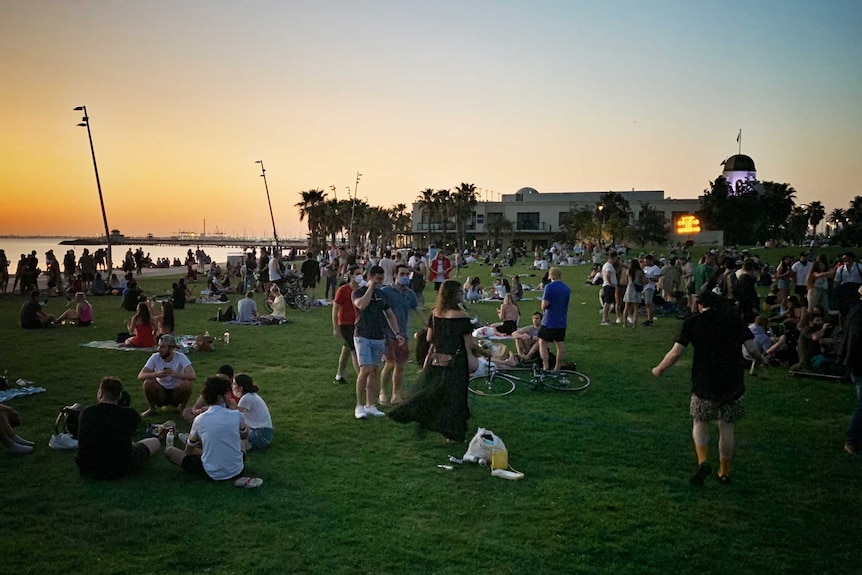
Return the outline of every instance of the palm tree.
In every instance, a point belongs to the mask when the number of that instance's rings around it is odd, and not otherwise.
[[[411,216],[406,213],[407,208],[406,204],[400,203],[390,208],[389,212],[393,222],[393,226],[396,234],[396,245],[398,245],[398,238],[403,238],[410,235],[412,220]],[[402,241],[400,245],[404,245]]]
[[[845,210],[840,208],[834,208],[829,214],[826,219],[827,223],[831,224],[834,227],[844,227],[848,224],[847,214]]]
[[[812,235],[816,236],[817,227],[821,221],[822,222],[825,217],[825,209],[821,201],[813,201],[806,206],[805,209],[807,214],[809,223],[812,227]]]
[[[501,236],[512,234],[514,230],[514,225],[512,221],[505,218],[505,217],[501,215],[497,217],[490,218],[485,225],[485,232],[493,239],[495,244],[499,240]]]
[[[324,218],[324,207],[327,194],[323,190],[315,189],[300,192],[302,200],[294,205],[300,209],[300,221],[307,218],[309,233],[309,243],[312,248],[316,248],[320,247],[319,240],[322,228],[322,222]]]
[[[322,233],[329,236],[333,246],[337,240],[337,235],[345,228],[342,207],[343,202],[334,198],[325,200],[322,210]]]
[[[453,204],[450,189],[439,189],[434,194],[434,201],[435,211],[440,221],[442,233],[441,247],[446,245],[448,223],[452,215]]]
[[[847,223],[853,225],[862,224],[862,196],[855,196],[846,212]]]
[[[434,211],[434,190],[431,188],[427,188],[420,193],[415,202],[421,211],[421,219],[420,223],[423,224],[427,221],[427,227],[423,226],[419,228],[426,233],[430,242],[430,231],[433,213]]]
[[[456,189],[452,195],[453,213],[455,217],[456,235],[456,241],[461,249],[466,248],[466,232],[467,224],[473,215],[473,211],[478,202],[475,185],[462,182]]]

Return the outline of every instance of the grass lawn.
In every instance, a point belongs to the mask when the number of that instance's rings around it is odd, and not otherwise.
[[[23,297],[0,296],[0,372],[34,381],[48,392],[9,401],[22,415],[21,435],[39,442],[34,455],[1,455],[3,572],[21,574],[96,573],[470,573],[843,573],[858,560],[862,460],[843,453],[843,433],[855,403],[855,390],[847,385],[788,377],[785,370],[773,369],[746,376],[748,416],[737,425],[737,449],[731,487],[710,479],[703,488],[691,488],[686,480],[695,467],[688,412],[691,351],[658,382],[648,372],[670,347],[680,322],[672,317],[659,319],[653,328],[600,327],[596,288],[583,284],[589,267],[563,268],[563,278],[573,289],[569,318],[568,357],[593,379],[590,389],[578,394],[520,388],[503,398],[471,397],[472,427],[489,427],[507,442],[511,464],[526,475],[518,483],[490,477],[488,469],[468,464],[450,471],[437,467],[466,449],[387,420],[354,420],[354,386],[332,383],[340,341],[331,335],[330,308],[290,313],[294,323],[277,327],[231,326],[231,345],[189,355],[199,376],[195,389],[224,362],[252,374],[271,410],[276,431],[270,450],[250,453],[246,468],[266,481],[260,489],[242,490],[188,476],[158,454],[138,476],[105,484],[80,479],[71,452],[54,452],[46,446],[58,411],[65,404],[94,402],[99,379],[109,373],[123,379],[139,411],[146,407],[136,376],[148,354],[84,348],[82,341],[113,339],[130,313],[119,310],[119,298],[94,298],[95,327],[25,331],[16,326]],[[177,334],[219,334],[224,327],[208,320],[218,306],[195,304],[177,312]],[[148,293],[167,291],[170,278],[144,278],[141,284]],[[496,318],[494,304],[475,304],[470,312],[486,322]],[[51,297],[47,311],[58,316],[66,301]],[[145,421],[178,420],[182,432],[189,428],[174,412]],[[524,319],[538,306],[536,301],[520,303]],[[488,281],[489,266],[466,269]],[[407,365],[408,386],[414,379],[416,366]],[[782,252],[772,250],[766,259],[775,264]],[[716,429],[711,456],[717,465]]]

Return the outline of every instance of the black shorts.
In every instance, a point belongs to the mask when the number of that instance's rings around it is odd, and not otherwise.
[[[795,285],[794,288],[794,293],[798,296],[802,298],[806,298],[807,299],[808,290],[806,285]]]
[[[132,451],[127,472],[129,474],[133,473],[140,469],[146,461],[148,461],[151,456],[150,452],[146,445],[136,442],[132,444]]]
[[[180,403],[174,396],[175,389],[163,389],[164,396],[164,400],[160,402],[156,401],[156,405],[160,407],[165,406],[176,406]]]
[[[302,279],[302,284],[303,288],[312,289],[316,287],[317,282],[317,278],[314,276],[304,276]]]
[[[498,332],[508,335],[510,335],[517,330],[517,323],[513,320],[505,320],[497,329]]]
[[[616,290],[614,286],[610,285],[602,286],[601,297],[603,304],[615,304],[615,296]]]
[[[203,467],[201,454],[188,454],[183,457],[181,464],[182,469],[187,472],[195,475],[199,475],[208,479],[212,480]],[[243,467],[239,474],[229,479],[231,480],[245,475],[245,468]]]
[[[544,326],[541,326],[538,333],[539,339],[549,342],[562,342],[565,340],[566,332],[566,328],[548,328]]]
[[[344,341],[344,347],[348,348],[351,352],[355,352],[354,334],[355,330],[355,325],[350,324],[348,325],[339,325],[341,335]]]

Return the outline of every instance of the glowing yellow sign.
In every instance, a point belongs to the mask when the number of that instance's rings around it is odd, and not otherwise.
[[[693,215],[684,215],[679,218],[676,223],[676,234],[692,234],[701,232],[701,224],[699,219]]]

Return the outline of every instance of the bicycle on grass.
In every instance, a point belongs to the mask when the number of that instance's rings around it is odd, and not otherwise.
[[[487,396],[502,396],[510,394],[515,390],[516,382],[524,383],[534,390],[539,390],[545,387],[561,391],[580,391],[585,389],[590,385],[591,381],[587,375],[573,370],[546,371],[534,364],[529,368],[497,369],[488,358],[488,370],[486,374],[471,377],[468,384],[469,391],[476,395]],[[531,372],[531,377],[520,377],[511,372]]]

